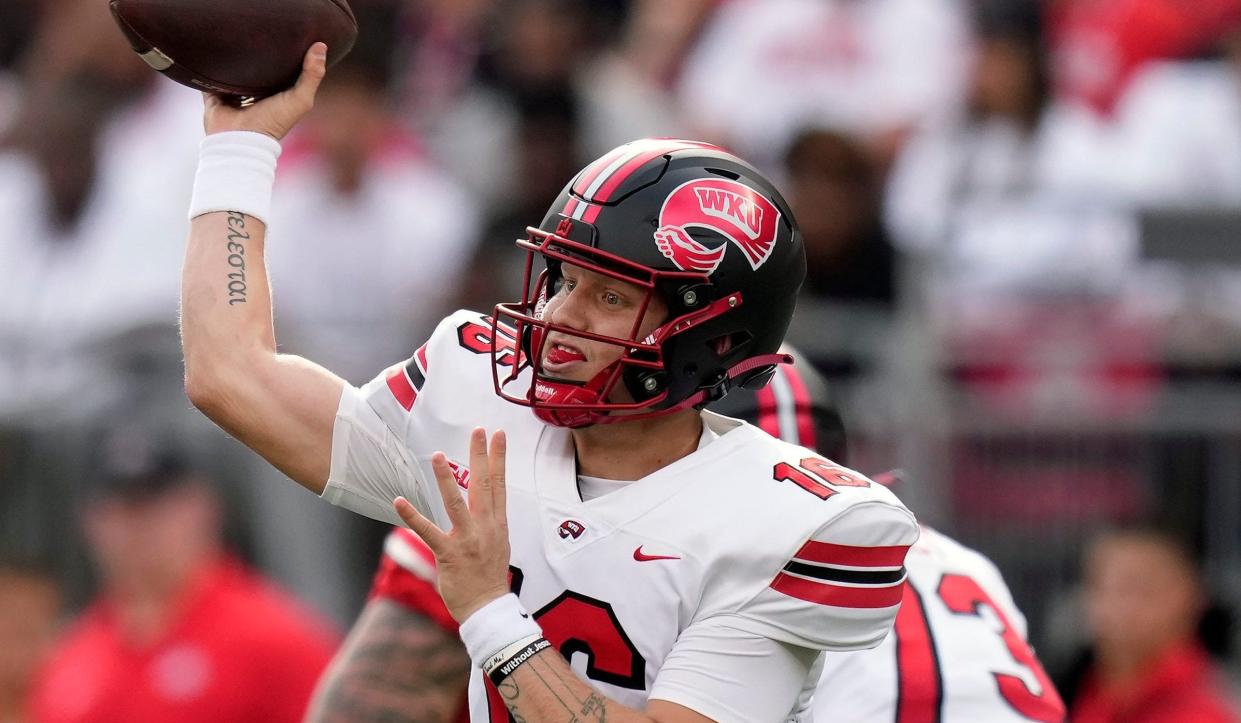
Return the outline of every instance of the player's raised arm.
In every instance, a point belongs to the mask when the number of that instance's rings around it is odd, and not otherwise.
[[[280,151],[278,142],[313,105],[315,93],[325,73],[326,47],[319,42],[306,53],[302,75],[295,87],[243,109],[229,108],[218,97],[207,95],[204,121],[206,132],[191,211],[192,220],[182,278],[181,323],[186,392],[195,407],[292,478],[316,493],[321,493],[328,479],[334,417],[345,382],[330,372],[301,358],[277,353],[264,255],[265,224],[276,160]]]

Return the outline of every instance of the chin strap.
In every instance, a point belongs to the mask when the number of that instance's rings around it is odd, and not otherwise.
[[[593,405],[600,401],[603,386],[612,375],[617,364],[614,363],[603,369],[587,382],[583,384],[542,379],[537,379],[534,386],[534,397],[540,403],[560,405]],[[532,408],[536,416],[547,424],[560,427],[579,428],[599,423],[608,416],[606,411],[594,409],[547,409],[536,405]]]
[[[715,401],[723,396],[731,386],[732,380],[748,372],[761,367],[782,364],[793,365],[794,361],[792,356],[784,353],[776,353],[751,357],[729,368],[726,374],[729,384],[724,386],[724,391],[720,393],[715,393],[719,386],[708,389],[700,389],[681,402],[660,412],[666,412],[675,411]]]
[[[728,382],[709,389],[701,389],[675,405],[662,409],[631,415],[613,415],[605,411],[593,409],[574,410],[568,409],[546,409],[535,405],[533,411],[538,418],[550,425],[571,428],[579,428],[596,424],[607,424],[631,421],[664,415],[713,401],[723,396],[718,390],[722,387],[726,393],[733,379],[761,367],[795,363],[789,354],[776,353],[748,358],[728,369],[726,376]],[[610,365],[585,384],[581,385],[564,382],[541,380],[536,381],[534,395],[541,403],[589,405],[599,403],[601,387],[613,372]]]

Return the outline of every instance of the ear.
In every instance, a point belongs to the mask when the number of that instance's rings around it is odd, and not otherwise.
[[[718,337],[712,341],[713,349],[716,355],[721,357],[727,354],[733,347],[733,339],[731,334]]]

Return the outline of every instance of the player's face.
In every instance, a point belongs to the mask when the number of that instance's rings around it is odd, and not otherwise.
[[[580,267],[563,264],[561,282],[544,309],[544,317],[552,323],[605,336],[629,339],[635,321],[648,292],[644,289]],[[551,331],[544,346],[542,359],[544,374],[550,377],[577,382],[588,381],[619,358],[624,350],[621,346],[594,341]],[[661,324],[667,316],[667,307],[657,295],[651,299],[642,320],[638,338],[643,338]]]

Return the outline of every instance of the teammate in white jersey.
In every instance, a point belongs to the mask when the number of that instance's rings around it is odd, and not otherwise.
[[[521,246],[528,253],[526,287],[519,303],[497,306],[491,317],[461,311],[443,320],[427,344],[359,390],[306,360],[277,353],[262,255],[268,201],[280,139],[310,106],[324,70],[325,49],[316,43],[295,89],[240,110],[209,96],[182,291],[187,393],[197,407],[298,482],[340,506],[414,529],[436,554],[439,589],[474,663],[470,686],[471,720],[491,720],[778,721],[801,716],[820,651],[872,648],[888,634],[901,601],[905,553],[919,533],[912,516],[889,491],[860,475],[736,420],[698,410],[734,387],[762,387],[786,357],[778,352],[806,266],[800,234],[783,198],[754,168],[718,147],[696,142],[649,140],[621,146],[581,171]]]
[[[1065,720],[1065,705],[1027,641],[1025,621],[994,564],[983,555],[926,526],[907,558],[908,578],[894,632],[873,650],[828,654],[814,702],[814,721],[873,721],[877,723],[1028,722],[1059,723]]]
[[[984,556],[931,529],[925,529],[905,560],[908,571],[906,598],[897,617],[895,631],[879,647],[865,651],[827,654],[814,699],[815,721],[873,721],[877,723],[1008,721],[1062,721],[1065,707],[1026,640],[1025,621],[996,567]],[[456,639],[457,627],[436,592],[434,556],[410,530],[396,528],[388,536],[366,609],[321,685],[310,720],[452,721],[465,679],[454,677],[460,646]],[[811,447],[833,460],[847,462],[845,431],[824,379],[807,364],[779,368],[768,388],[730,393],[711,409],[748,421],[776,436]]]

